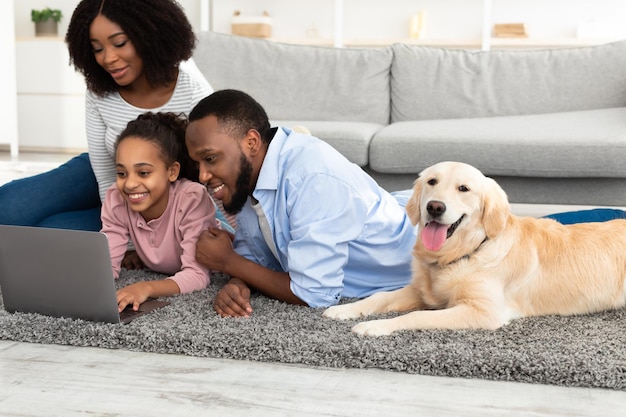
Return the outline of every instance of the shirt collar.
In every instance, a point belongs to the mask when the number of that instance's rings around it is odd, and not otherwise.
[[[279,180],[280,172],[282,168],[280,164],[280,154],[282,149],[285,145],[287,139],[291,131],[285,128],[278,128],[273,138],[269,144],[259,175],[253,195],[253,197],[257,190],[277,190]],[[259,199],[256,195],[255,198]]]

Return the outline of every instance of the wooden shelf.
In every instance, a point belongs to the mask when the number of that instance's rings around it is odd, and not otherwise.
[[[544,39],[522,38],[501,38],[491,37],[490,41],[492,49],[528,49],[588,46],[607,43],[619,40],[615,38],[598,38],[590,39],[568,38]],[[396,43],[403,43],[409,45],[464,49],[481,49],[482,43],[480,39],[423,39],[401,38],[390,38],[386,39],[346,39],[342,42],[344,47],[384,47]],[[293,44],[324,46],[334,46],[334,40],[330,38],[267,38],[272,41]]]
[[[35,36],[21,37],[20,36],[16,37],[16,42],[35,41],[50,41],[61,42],[65,42],[64,38],[60,36]]]
[[[494,37],[490,39],[492,48],[549,48],[570,47],[589,46],[603,44],[613,42],[619,40],[618,38],[565,38],[545,39],[523,38],[498,38]]]

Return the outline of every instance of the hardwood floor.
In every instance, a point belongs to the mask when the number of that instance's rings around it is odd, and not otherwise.
[[[12,158],[8,152],[0,152],[0,185],[15,179],[23,178],[45,172],[54,168],[75,156],[75,154],[57,153],[22,153],[16,158]]]
[[[623,416],[626,403],[626,392],[424,376],[378,370],[317,369],[291,365],[201,358],[55,345],[44,345],[0,341],[0,416],[110,416],[125,415],[138,417],[159,415],[170,416],[360,416],[531,416]]]
[[[453,416],[457,417],[478,416],[555,416],[624,416],[626,408],[626,392],[464,379],[422,376],[374,369],[323,369],[280,364],[199,358],[176,355],[164,355],[114,350],[0,341],[0,416],[64,416],[213,416],[244,417],[257,416]],[[12,161],[0,152],[0,184],[11,179],[42,172],[69,159],[73,155],[22,155],[19,161]],[[559,206],[513,205],[516,214],[539,215],[574,208]]]

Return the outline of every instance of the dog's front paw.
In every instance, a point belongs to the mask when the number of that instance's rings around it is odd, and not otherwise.
[[[357,318],[361,316],[358,310],[354,309],[354,304],[345,304],[343,305],[338,305],[330,307],[323,312],[323,317],[329,318],[337,320],[345,320]]]
[[[389,335],[393,333],[394,329],[389,320],[374,320],[362,322],[352,327],[351,331],[357,334],[367,336],[382,336]]]

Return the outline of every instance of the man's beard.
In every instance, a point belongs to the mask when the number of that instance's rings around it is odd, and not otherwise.
[[[246,158],[245,154],[241,153],[239,169],[239,175],[236,182],[236,188],[229,204],[223,203],[225,211],[232,215],[239,213],[242,209],[253,190],[251,185],[252,167],[251,163]]]

